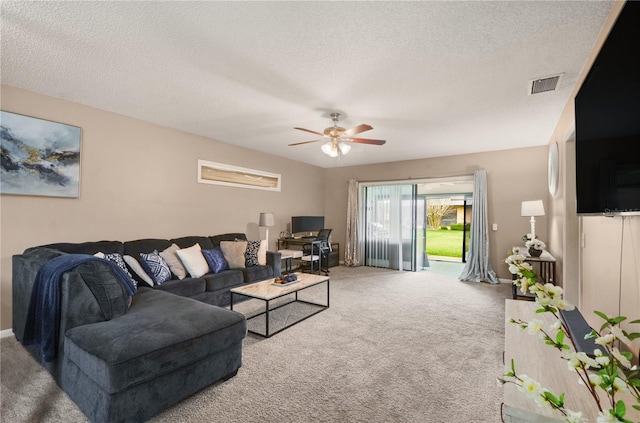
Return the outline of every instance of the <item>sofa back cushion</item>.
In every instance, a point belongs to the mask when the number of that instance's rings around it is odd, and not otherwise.
[[[239,240],[246,241],[247,239],[245,233],[227,233],[229,234],[224,234],[212,236],[210,238],[212,242],[214,248],[220,247],[220,241],[234,241]]]
[[[163,251],[169,247],[173,244],[168,240],[164,239],[140,239],[136,240],[124,242],[124,255],[128,255],[133,257],[140,262],[140,253],[149,253],[155,250],[159,251]]]
[[[124,244],[119,241],[98,241],[96,242],[70,243],[57,243],[45,245],[36,248],[46,248],[56,250],[70,254],[84,254],[93,255],[99,252],[106,253],[116,253],[123,254],[124,250]]]
[[[191,247],[196,244],[199,244],[201,249],[212,249],[213,245],[211,241],[208,237],[200,236],[188,236],[170,240],[176,244],[182,249]]]

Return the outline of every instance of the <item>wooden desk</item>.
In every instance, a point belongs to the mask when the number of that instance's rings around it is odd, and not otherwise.
[[[566,361],[560,357],[560,353],[555,349],[547,345],[538,337],[518,329],[517,325],[508,322],[510,318],[519,319],[526,321],[536,318],[545,322],[545,328],[556,320],[548,313],[535,314],[536,304],[532,302],[506,300],[505,315],[505,334],[504,373],[510,372],[511,358],[515,361],[516,373],[528,375],[556,395],[566,393],[565,401],[566,407],[574,411],[581,411],[589,422],[596,422],[597,408],[587,389],[577,382],[577,374],[568,370]],[[505,384],[504,389],[504,405],[505,423],[534,422],[563,422],[562,414],[547,407],[540,407],[524,393],[519,391],[514,384]],[[627,405],[627,419],[640,423],[640,412],[630,407],[636,401],[629,396],[625,397],[620,395]]]

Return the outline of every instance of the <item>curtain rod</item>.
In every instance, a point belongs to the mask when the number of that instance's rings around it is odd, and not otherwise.
[[[435,179],[441,179],[463,177],[461,176],[471,177],[471,181],[473,179],[475,170],[471,173],[465,173],[455,174],[447,176],[435,176],[415,178],[411,177],[403,179],[397,179],[375,180],[365,180],[361,181],[356,179],[359,184],[390,184],[402,182],[413,183],[429,182]]]

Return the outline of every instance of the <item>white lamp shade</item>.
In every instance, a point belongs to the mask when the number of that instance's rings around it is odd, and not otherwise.
[[[521,216],[528,216],[526,217],[535,216],[545,216],[544,208],[542,200],[534,200],[532,201],[523,201],[521,207]]]
[[[269,227],[274,226],[274,214],[272,213],[260,213],[259,226],[264,227]]]

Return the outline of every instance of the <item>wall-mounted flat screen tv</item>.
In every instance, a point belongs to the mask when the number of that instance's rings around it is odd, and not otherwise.
[[[581,215],[640,215],[640,54],[640,2],[627,2],[612,29],[579,91],[575,99],[576,145],[576,181],[577,213]]]
[[[311,234],[314,232],[318,232],[324,228],[324,216],[293,216],[291,219],[291,232],[294,234],[298,233]]]

